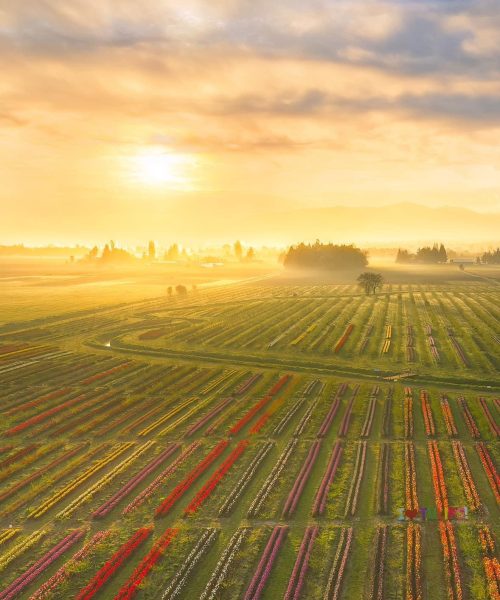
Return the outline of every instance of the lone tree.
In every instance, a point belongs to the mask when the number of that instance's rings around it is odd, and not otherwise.
[[[359,285],[364,288],[367,295],[371,293],[375,294],[377,289],[383,285],[384,281],[382,275],[379,273],[363,272],[357,279]]]

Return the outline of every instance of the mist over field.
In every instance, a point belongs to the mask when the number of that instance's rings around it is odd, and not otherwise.
[[[498,600],[500,596],[500,159],[500,22],[498,1],[298,0],[0,0],[0,600]]]

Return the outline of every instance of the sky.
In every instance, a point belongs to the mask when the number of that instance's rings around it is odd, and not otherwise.
[[[286,212],[297,209],[334,206],[369,207],[406,202],[426,205],[468,208],[481,212],[500,212],[500,0],[455,1],[257,0],[0,0],[0,242],[87,241],[117,238],[136,242],[148,237],[190,235],[189,222],[196,223],[196,236],[212,240],[220,215],[230,216],[236,231],[249,215]]]

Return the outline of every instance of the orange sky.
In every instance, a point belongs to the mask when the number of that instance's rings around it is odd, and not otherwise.
[[[179,222],[203,217],[208,237],[220,209],[235,215],[235,225],[250,212],[337,205],[364,206],[402,202],[467,207],[484,212],[500,212],[500,17],[497,0],[416,2],[322,1],[253,1],[81,0],[0,0],[0,207],[0,242],[83,241],[113,237],[138,241],[151,236],[174,237]]]

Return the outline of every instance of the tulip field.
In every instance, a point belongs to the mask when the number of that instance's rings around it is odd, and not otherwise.
[[[49,318],[46,309],[0,326],[0,599],[214,599],[435,600],[500,600],[500,291],[488,280],[431,283],[385,284],[380,293],[368,297],[355,285],[299,283],[269,278],[191,290],[186,296],[137,298],[83,308],[59,305]]]

